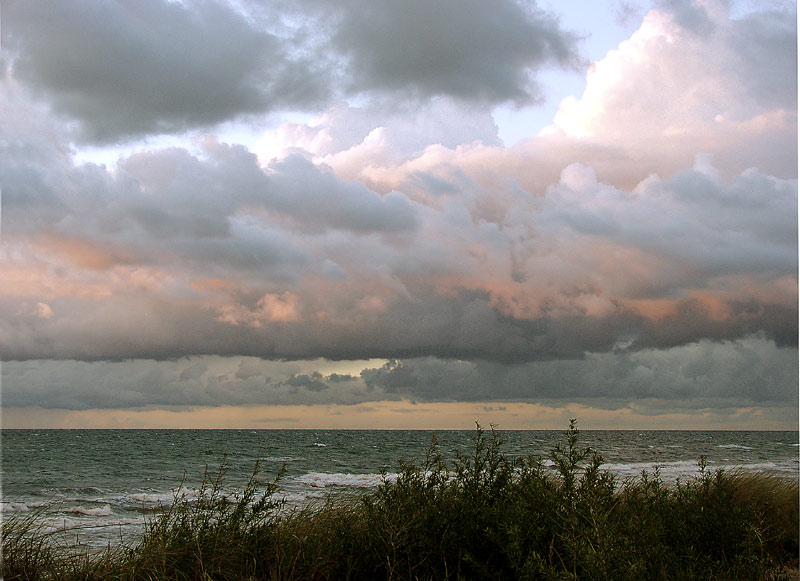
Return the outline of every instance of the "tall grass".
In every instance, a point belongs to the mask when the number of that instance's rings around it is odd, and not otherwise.
[[[87,547],[78,542],[70,542],[67,535],[75,529],[65,530],[55,530],[46,528],[43,524],[44,508],[21,515],[13,515],[4,518],[2,525],[2,552],[0,556],[0,579],[13,580],[65,579],[83,579],[87,580],[116,578],[110,575],[125,560],[124,547],[109,548],[101,553],[88,551]]]
[[[797,579],[798,548],[798,484],[763,474],[709,471],[701,458],[697,475],[686,482],[665,483],[657,470],[628,481],[618,481],[601,467],[603,459],[596,451],[580,446],[578,429],[572,420],[563,441],[550,454],[548,466],[540,459],[504,455],[501,433],[477,428],[470,453],[449,464],[440,456],[435,438],[419,462],[400,462],[397,478],[386,477],[377,490],[355,497],[331,497],[320,504],[290,511],[276,500],[279,481],[259,482],[257,466],[248,484],[234,498],[223,495],[224,470],[207,479],[198,499],[179,498],[154,520],[138,545],[91,556],[71,556],[31,528],[33,521],[3,523],[4,579],[184,579],[188,580],[283,579]]]

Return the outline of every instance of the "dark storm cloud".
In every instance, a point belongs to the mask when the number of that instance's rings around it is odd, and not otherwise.
[[[609,352],[621,337],[636,337],[630,349],[678,346],[692,341],[697,337],[708,337],[721,340],[762,329],[782,344],[796,345],[797,326],[788,320],[793,312],[761,313],[723,322],[716,321],[702,308],[687,306],[677,316],[657,325],[643,319],[621,313],[614,317],[602,318],[583,317],[540,319],[528,322],[500,318],[493,314],[490,305],[479,307],[486,311],[489,325],[476,325],[472,313],[455,303],[447,304],[429,299],[424,315],[418,307],[409,312],[401,310],[375,327],[361,330],[361,337],[341,334],[335,345],[317,340],[314,326],[297,326],[291,334],[275,325],[269,331],[243,332],[239,342],[227,347],[220,341],[205,342],[214,350],[234,354],[244,349],[248,354],[300,358],[312,353],[335,359],[367,355],[388,357],[394,354],[410,357],[427,353],[444,358],[483,358],[506,363],[541,360],[581,358],[585,352]],[[151,356],[159,352],[152,344],[144,343],[140,356]],[[436,312],[443,307],[451,318],[446,320]],[[176,346],[175,355],[192,345]],[[132,349],[132,341],[127,341],[118,347]],[[265,341],[269,333],[275,342]],[[177,327],[182,322],[177,320],[172,323]]]
[[[285,382],[285,384],[294,387],[302,387],[311,391],[321,391],[327,389],[328,386],[324,383],[322,374],[318,372],[314,372],[310,374],[293,374]]]
[[[333,383],[348,382],[358,379],[354,376],[347,374],[332,373],[328,378],[329,381]]]
[[[781,345],[797,346],[797,310],[792,308],[752,304],[721,319],[703,303],[687,301],[679,306],[677,313],[656,322],[622,309],[605,317],[579,316],[554,316],[525,321],[499,315],[488,297],[474,298],[465,304],[462,300],[418,293],[413,300],[397,304],[389,312],[368,322],[359,314],[354,321],[332,325],[324,320],[314,320],[313,311],[293,322],[254,319],[258,325],[230,324],[202,305],[164,300],[135,289],[100,302],[85,299],[51,300],[48,304],[55,315],[48,318],[37,317],[32,305],[30,315],[21,314],[19,301],[0,301],[0,316],[6,322],[0,340],[4,360],[21,360],[43,358],[96,360],[134,358],[152,358],[162,360],[198,354],[245,355],[268,358],[304,359],[318,357],[336,359],[436,357],[446,359],[481,359],[505,363],[582,358],[586,353],[611,353],[623,341],[628,351],[676,347],[704,338],[720,341],[733,340],[757,331]],[[370,384],[371,376],[361,377]]]
[[[353,404],[390,399],[407,399],[413,402],[458,401],[530,402],[558,405],[581,400],[603,409],[616,409],[634,404],[658,413],[702,407],[797,406],[797,349],[780,348],[762,336],[755,335],[731,342],[700,341],[669,349],[648,349],[636,352],[599,353],[572,360],[542,361],[511,365],[481,360],[469,361],[423,357],[390,361],[379,367],[364,368],[360,377],[323,374],[313,369],[313,364],[305,363],[306,372],[296,372],[297,364],[249,358],[197,357],[173,361],[129,360],[118,362],[41,361],[3,363],[3,405],[9,407],[34,406],[77,410],[139,407],[156,405],[194,406],[316,404]]]
[[[417,384],[418,380],[409,367],[396,360],[392,360],[379,368],[374,368],[366,369],[361,372],[361,376],[365,383],[368,389],[372,390],[378,386],[389,392],[404,388],[407,389],[412,388]]]
[[[545,64],[565,65],[577,61],[576,38],[560,28],[557,19],[535,7],[528,9],[514,2],[421,2],[392,2],[307,3],[286,7],[272,5],[235,7],[224,2],[208,0],[186,3],[151,0],[112,3],[94,0],[44,2],[15,0],[4,5],[4,47],[13,77],[21,81],[58,112],[80,123],[82,138],[97,142],[113,142],[152,134],[181,132],[193,128],[211,126],[249,114],[316,108],[335,95],[345,92],[398,91],[424,97],[447,95],[470,101],[493,102],[512,100],[526,103],[536,96],[535,71]]]
[[[548,64],[570,65],[578,61],[576,46],[578,38],[562,29],[556,17],[538,8],[535,3],[528,5],[506,0],[492,2],[453,0],[430,2],[422,0],[377,2],[354,0],[338,4],[339,25],[332,43],[347,56],[352,73],[351,88],[357,92],[373,89],[404,92],[423,97],[449,95],[472,101],[496,102],[512,100],[522,104],[538,97],[533,74],[536,70]]]
[[[18,56],[13,61],[13,75],[28,84],[58,111],[81,122],[84,135],[90,140],[109,141],[152,133],[181,131],[191,127],[211,125],[247,113],[262,112],[284,107],[301,107],[316,103],[326,94],[322,74],[311,62],[290,57],[278,38],[258,28],[223,2],[205,1],[185,3],[151,0],[112,2],[89,0],[45,2],[28,0],[7,2],[3,5],[3,47]]]
[[[362,377],[369,388],[403,397],[425,401],[550,401],[604,399],[625,406],[631,401],[658,398],[675,402],[666,406],[678,406],[678,400],[716,399],[729,405],[778,404],[797,405],[797,349],[779,348],[762,337],[752,336],[738,341],[721,343],[703,341],[668,350],[646,350],[634,353],[608,353],[588,355],[580,359],[509,365],[483,361],[463,361],[421,358],[390,362],[379,368],[364,369]]]
[[[768,337],[781,347],[798,347],[797,306],[762,305],[754,301],[748,303],[733,302],[728,305],[729,315],[724,321],[717,318],[710,310],[708,306],[699,301],[688,300],[681,303],[675,313],[657,322],[645,321],[630,349],[655,348],[664,348],[682,345],[701,337],[719,340],[725,340],[761,331],[766,333]]]

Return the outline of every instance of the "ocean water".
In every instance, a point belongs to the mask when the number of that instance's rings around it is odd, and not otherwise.
[[[160,506],[171,503],[177,494],[196,495],[206,472],[215,475],[225,464],[224,490],[232,494],[247,481],[258,461],[261,480],[268,481],[284,469],[279,495],[290,508],[321,499],[332,493],[357,493],[374,488],[398,469],[398,459],[421,461],[435,433],[441,454],[449,460],[469,451],[475,431],[325,430],[2,430],[2,516],[32,516],[40,521],[43,528],[94,548],[135,540]],[[797,480],[800,471],[798,432],[662,431],[586,431],[581,431],[581,445],[596,449],[605,457],[605,468],[623,480],[659,466],[664,481],[685,481],[697,475],[699,458],[704,455],[710,469],[722,468],[771,473]],[[501,431],[505,452],[510,455],[531,455],[544,459],[564,437],[561,431]]]

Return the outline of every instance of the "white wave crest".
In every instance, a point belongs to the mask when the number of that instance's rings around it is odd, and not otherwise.
[[[66,512],[83,515],[90,516],[100,517],[101,516],[112,516],[112,510],[110,505],[107,504],[101,507],[90,508],[78,506],[78,507],[69,508]]]
[[[171,493],[135,493],[127,495],[128,500],[138,503],[159,504],[171,504],[174,499],[174,495]]]
[[[374,473],[364,474],[338,473],[323,473],[313,472],[298,476],[293,479],[295,482],[318,488],[322,488],[330,486],[365,488],[378,487],[383,481],[383,475]]]

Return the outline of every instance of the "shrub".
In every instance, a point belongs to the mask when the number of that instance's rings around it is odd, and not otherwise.
[[[4,579],[183,579],[187,580],[278,579],[788,579],[797,576],[798,530],[798,484],[762,474],[711,472],[701,457],[697,476],[684,483],[665,485],[658,470],[621,483],[602,468],[603,459],[596,451],[580,446],[576,421],[571,421],[563,442],[550,453],[551,468],[535,457],[511,458],[504,454],[501,433],[476,428],[470,454],[459,455],[450,466],[442,459],[435,437],[420,463],[401,461],[396,479],[385,476],[377,490],[359,496],[329,496],[323,503],[289,511],[276,498],[279,478],[263,484],[258,478],[258,464],[244,489],[230,498],[223,493],[224,464],[213,478],[207,474],[197,499],[180,496],[151,523],[138,545],[107,551],[99,555],[71,555],[35,526],[36,518],[6,521],[3,525]]]

